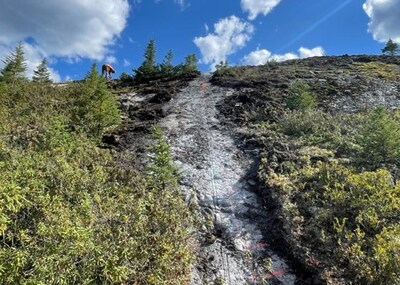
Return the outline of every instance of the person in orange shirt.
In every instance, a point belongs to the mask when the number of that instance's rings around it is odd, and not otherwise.
[[[115,73],[115,69],[109,64],[103,64],[102,67],[102,76],[106,77],[104,78],[110,78],[110,80],[112,76],[110,75],[113,73]]]

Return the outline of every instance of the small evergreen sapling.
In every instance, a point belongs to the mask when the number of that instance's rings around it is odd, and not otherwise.
[[[37,67],[37,68],[34,72],[32,79],[34,82],[43,83],[51,83],[52,81],[50,78],[50,73],[48,69],[46,57],[41,62]]]

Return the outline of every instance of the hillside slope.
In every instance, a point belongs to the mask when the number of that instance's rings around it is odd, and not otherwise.
[[[400,142],[399,117],[396,110],[400,103],[400,57],[362,56],[323,57],[268,64],[256,67],[235,67],[218,70],[210,77],[204,76],[169,93],[170,87],[156,91],[123,93],[120,97],[131,120],[120,133],[120,146],[145,154],[150,126],[155,122],[161,126],[170,144],[174,160],[182,172],[181,189],[188,205],[198,220],[191,245],[197,257],[192,267],[192,284],[259,284],[264,281],[273,284],[397,284],[399,268],[399,212],[400,192],[397,186]],[[288,102],[290,96],[299,96],[291,106]]]
[[[400,134],[400,124],[397,109],[400,104],[400,57],[376,56],[342,56],[313,58],[277,63],[256,67],[234,67],[217,71],[212,78],[214,84],[235,88],[236,92],[219,105],[222,120],[226,123],[226,128],[240,128],[243,138],[243,143],[260,149],[258,177],[263,187],[258,187],[267,207],[271,207],[280,226],[269,230],[276,245],[284,250],[298,266],[312,272],[330,284],[397,284],[399,277],[399,211],[397,206],[400,196],[398,177]]]

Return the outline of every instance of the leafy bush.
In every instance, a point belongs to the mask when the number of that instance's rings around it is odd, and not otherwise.
[[[2,122],[0,129],[0,277],[1,284],[149,284],[187,284],[191,257],[187,244],[190,216],[180,195],[166,143],[159,138],[154,149],[154,161],[148,174],[142,174],[121,163],[121,155],[96,147],[99,137],[104,129],[118,122],[119,116],[115,99],[109,92],[94,66],[82,83],[72,83],[67,87],[57,87],[46,84],[22,81],[17,84],[0,82],[0,118]]]
[[[300,204],[301,213],[305,216],[310,218],[305,229],[309,234],[316,232],[320,242],[324,245],[321,249],[327,254],[335,253],[333,262],[339,264],[345,261],[348,265],[349,277],[359,284],[394,284],[400,277],[399,233],[400,211],[399,205],[400,201],[400,185],[394,184],[390,173],[384,169],[373,172],[356,173],[345,167],[333,164],[320,164],[311,171],[306,169],[301,172],[301,183],[307,181],[309,186],[301,187],[302,197]],[[321,235],[319,229],[323,229],[327,234]]]
[[[310,91],[310,87],[305,82],[301,81],[295,81],[290,87],[288,92],[288,96],[286,102],[286,107],[291,110],[303,110],[315,108],[316,104],[315,95]]]
[[[46,144],[23,151],[2,146],[1,152],[0,169],[2,173],[0,180],[0,227],[3,233],[0,245],[0,278],[3,284],[85,284],[94,282],[104,284],[186,284],[189,261],[189,252],[186,245],[188,216],[177,188],[167,181],[150,179],[147,183],[133,170],[119,168],[113,161],[113,157],[108,153],[100,150],[84,136],[65,132],[65,127],[58,123],[44,135]],[[158,187],[149,186],[159,183],[167,186],[160,193]],[[165,173],[161,166],[158,171]],[[161,154],[155,153],[156,159]]]

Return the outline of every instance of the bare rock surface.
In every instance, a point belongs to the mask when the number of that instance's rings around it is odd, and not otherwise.
[[[256,170],[254,157],[245,154],[235,146],[234,132],[223,130],[219,120],[216,105],[225,98],[233,94],[233,89],[210,86],[208,74],[193,81],[173,99],[163,106],[166,116],[158,122],[166,134],[170,144],[175,163],[182,170],[181,188],[187,202],[196,207],[201,226],[196,235],[199,243],[197,260],[192,268],[192,285],[215,284],[262,284],[267,281],[271,284],[280,284],[291,285],[296,283],[296,277],[283,258],[274,252],[266,241],[266,233],[262,230],[268,221],[267,213],[254,190],[257,183],[254,179]]]

